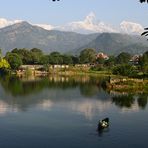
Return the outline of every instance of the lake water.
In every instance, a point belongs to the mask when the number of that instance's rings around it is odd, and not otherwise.
[[[0,148],[100,148],[148,148],[148,110],[147,103],[148,99],[147,94],[122,94],[105,90],[103,83],[105,78],[96,78],[85,76],[72,78],[66,77],[32,78],[20,79],[13,77],[0,78]],[[110,127],[100,132],[97,131],[97,125],[99,120],[106,117],[110,117]]]

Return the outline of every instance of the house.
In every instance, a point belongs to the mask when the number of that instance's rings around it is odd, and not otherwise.
[[[96,59],[101,58],[107,60],[109,59],[109,56],[108,55],[101,52],[100,52],[96,55]]]
[[[139,63],[140,55],[136,55],[132,56],[132,58],[130,59],[130,63],[134,65],[138,65]]]

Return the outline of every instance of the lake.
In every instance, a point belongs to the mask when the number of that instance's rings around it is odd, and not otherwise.
[[[147,140],[148,136],[148,108],[147,104],[148,98],[148,94],[139,94],[119,93],[107,90],[103,85],[106,78],[96,77],[83,76],[79,77],[59,77],[37,78],[26,78],[6,77],[0,78],[0,148],[7,148],[57,148],[113,148],[117,147],[122,148],[147,148],[148,144]],[[108,116],[110,120],[110,127],[100,132],[97,129],[98,121]]]

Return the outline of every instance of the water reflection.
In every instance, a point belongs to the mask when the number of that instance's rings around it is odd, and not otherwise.
[[[141,107],[139,108],[145,109],[147,105],[148,99],[148,95],[146,94],[142,94],[138,96],[138,105]]]
[[[50,77],[42,78],[23,78],[21,79],[17,77],[8,77],[0,78],[0,114],[8,112],[26,111],[33,106],[48,111],[55,107],[60,107],[68,110],[72,110],[80,114],[83,114],[87,119],[91,120],[96,113],[100,113],[111,108],[113,104],[121,108],[123,112],[128,111],[132,111],[146,108],[148,100],[147,94],[137,94],[139,95],[131,94],[119,94],[121,93],[114,94],[106,91],[104,85],[103,85],[107,78],[102,78],[85,76],[79,77],[54,77]]]
[[[126,110],[128,109],[137,111],[140,109],[138,108],[144,109],[146,108],[148,100],[148,95],[146,94],[132,95],[134,94],[123,94],[121,95],[122,94],[114,96],[112,98],[112,102],[117,106],[121,108],[125,108],[124,109],[126,108]]]

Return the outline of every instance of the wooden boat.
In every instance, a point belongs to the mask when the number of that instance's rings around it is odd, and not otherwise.
[[[109,118],[104,118],[106,119],[99,120],[98,126],[98,130],[101,130],[108,127],[109,125]]]

